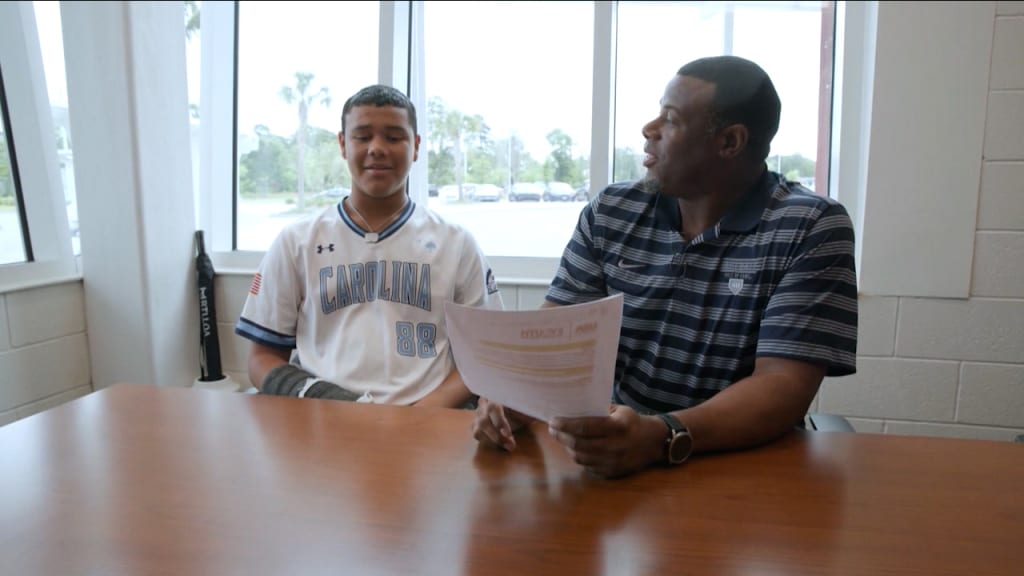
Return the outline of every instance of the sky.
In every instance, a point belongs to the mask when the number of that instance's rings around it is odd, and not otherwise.
[[[482,115],[496,140],[516,133],[535,157],[542,158],[549,150],[545,135],[558,127],[573,137],[577,154],[589,154],[591,128],[593,13],[592,2],[429,2],[425,3],[424,55],[427,97],[438,96],[464,113]],[[378,2],[292,2],[244,2],[241,6],[239,113],[240,130],[250,133],[256,124],[266,124],[276,135],[292,134],[297,126],[297,110],[279,98],[280,87],[294,84],[296,71],[313,72],[313,90],[325,85],[333,99],[329,107],[312,106],[310,123],[333,132],[340,128],[340,110],[346,97],[362,86],[377,82],[379,11]],[[619,5],[616,128],[616,147],[642,148],[641,126],[657,114],[665,86],[682,64],[699,56],[723,53],[725,22],[721,2],[696,3],[642,2]],[[788,3],[739,3],[733,18],[733,53],[759,62],[773,79],[783,103],[782,125],[773,145],[773,153],[816,155],[821,17],[817,2]],[[35,2],[49,92],[54,103],[66,105],[58,2]],[[190,101],[199,102],[198,70],[200,39],[188,43]],[[797,11],[787,9],[795,5],[813,8]],[[421,111],[421,132],[426,115]]]

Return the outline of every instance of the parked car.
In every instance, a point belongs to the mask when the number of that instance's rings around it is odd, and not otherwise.
[[[589,192],[589,187],[586,185],[576,188],[574,200],[577,201],[587,201],[590,199]]]
[[[340,199],[350,195],[351,191],[348,187],[339,186],[337,187],[331,188],[318,193],[313,197],[320,198]]]
[[[575,192],[570,184],[563,182],[551,182],[547,184],[543,197],[544,201],[548,202],[555,201],[572,201],[575,196]]]
[[[481,202],[495,202],[501,200],[502,189],[496,185],[490,184],[473,184],[469,194],[469,198],[474,201]]]
[[[509,202],[530,201],[540,201],[545,193],[545,188],[543,184],[537,183],[521,183],[513,184],[508,194]]]
[[[455,202],[459,200],[459,185],[443,185],[438,190],[438,198],[444,202]],[[465,192],[464,188],[463,192]]]

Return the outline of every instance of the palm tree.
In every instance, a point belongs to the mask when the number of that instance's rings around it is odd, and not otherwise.
[[[304,177],[306,137],[308,122],[308,110],[310,105],[316,102],[324,106],[330,106],[331,100],[327,87],[322,87],[314,93],[308,93],[314,74],[307,72],[295,72],[296,82],[295,86],[283,86],[279,93],[282,99],[290,105],[297,103],[298,107],[299,124],[296,136],[297,159],[296,180],[296,188],[297,196],[296,209],[301,212],[304,208]]]
[[[196,1],[192,0],[185,0],[185,31],[187,40],[191,40],[193,36],[199,33],[200,27],[200,9]]]

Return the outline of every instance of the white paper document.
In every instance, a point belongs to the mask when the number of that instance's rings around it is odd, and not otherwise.
[[[525,310],[496,310],[445,302],[447,328],[455,361],[466,385],[473,393],[530,416],[546,421],[553,417],[604,416],[609,412],[621,324],[623,297],[618,294],[584,304]]]

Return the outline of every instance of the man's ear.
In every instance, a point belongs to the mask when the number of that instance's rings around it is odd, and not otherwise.
[[[342,158],[347,160],[347,155],[345,143],[345,137],[343,132],[339,132],[337,135],[337,139],[339,144]]]
[[[418,158],[418,150],[420,145],[421,139],[420,135],[416,134],[413,141],[414,147],[412,161],[415,162]]]
[[[717,139],[719,143],[719,155],[723,158],[730,159],[738,157],[746,150],[749,143],[749,130],[744,124],[733,124],[720,130]]]

